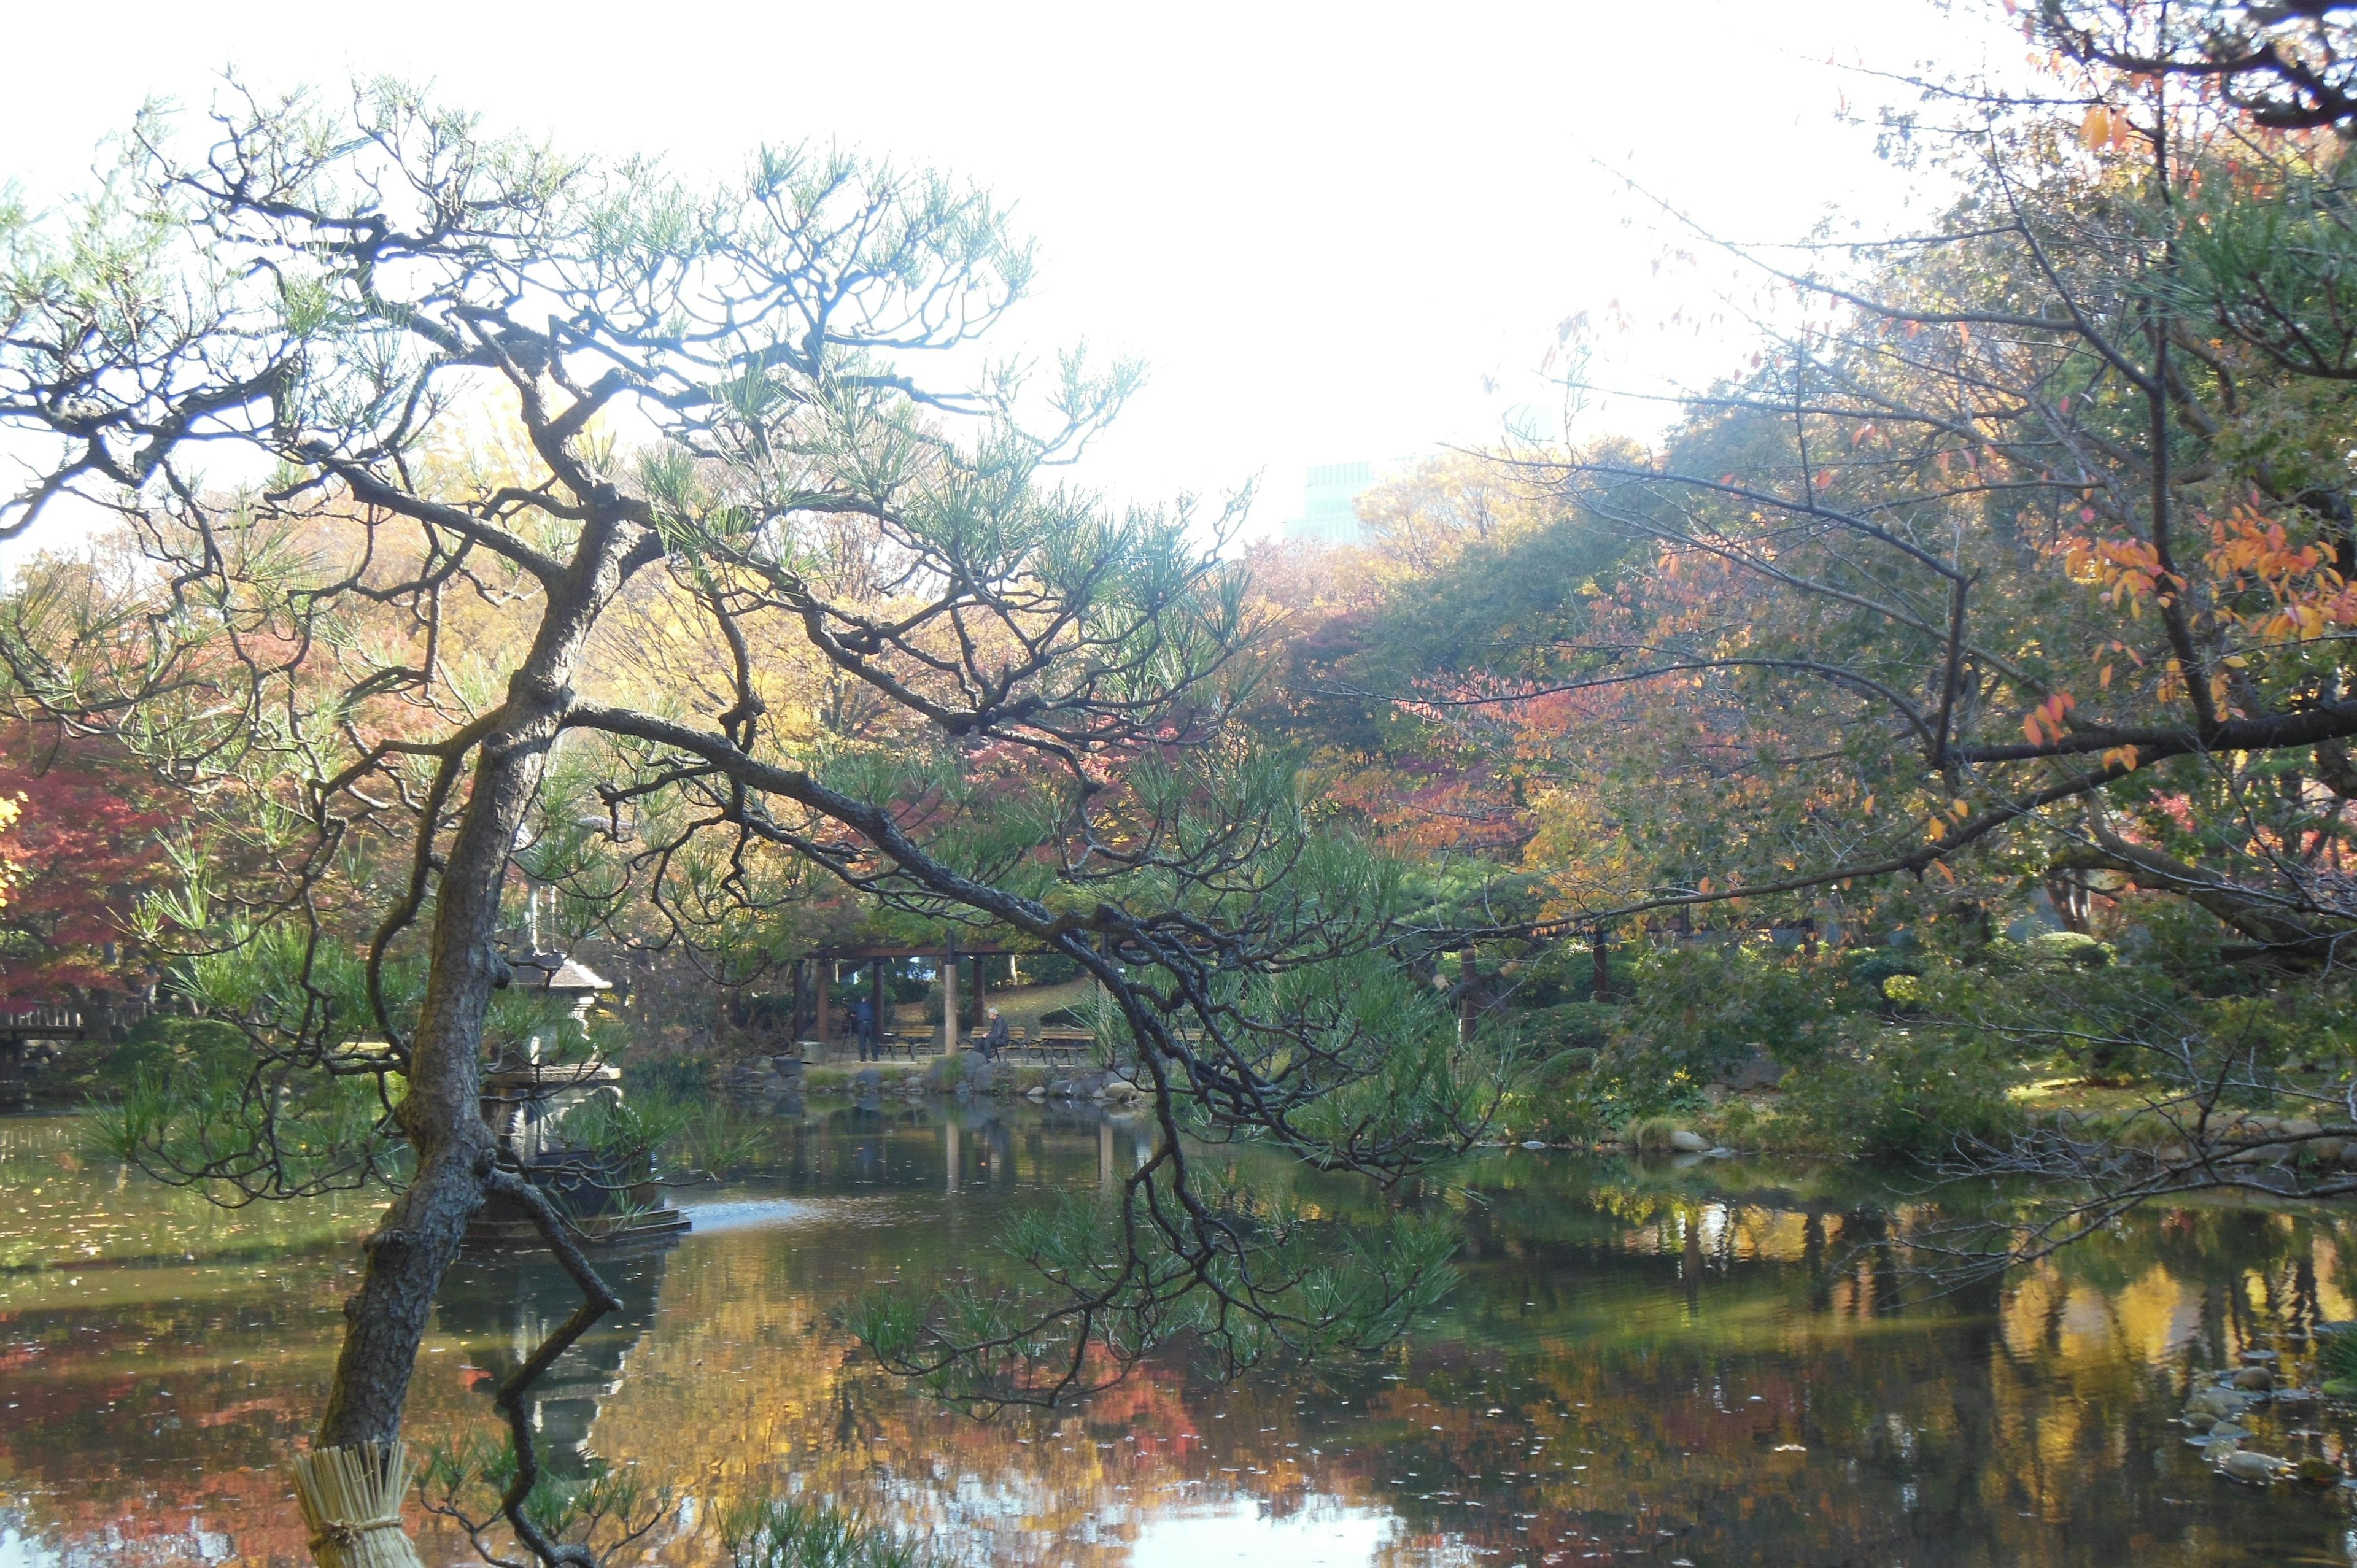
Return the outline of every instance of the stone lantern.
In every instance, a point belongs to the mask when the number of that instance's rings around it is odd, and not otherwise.
[[[496,1137],[503,1159],[549,1193],[573,1219],[580,1240],[608,1242],[686,1230],[690,1222],[678,1209],[656,1202],[661,1189],[650,1185],[626,1193],[611,1189],[594,1168],[595,1153],[570,1142],[564,1127],[568,1115],[593,1098],[623,1099],[619,1070],[593,1053],[574,1061],[555,1060],[543,1034],[534,1034],[519,1047],[512,1047],[483,1072],[480,1103],[482,1115]],[[611,988],[607,981],[576,959],[536,948],[508,959],[511,990],[559,999],[567,1004],[565,1027],[587,1042],[587,1017],[597,996]],[[512,1204],[493,1196],[467,1231],[469,1242],[533,1244],[540,1238],[529,1216]]]

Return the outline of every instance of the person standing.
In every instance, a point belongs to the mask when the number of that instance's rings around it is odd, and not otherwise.
[[[864,995],[857,1000],[854,1011],[855,1030],[860,1060],[866,1063],[877,1056],[877,1036],[876,1011],[872,1000]]]

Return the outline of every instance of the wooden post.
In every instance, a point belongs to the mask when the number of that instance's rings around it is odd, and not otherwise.
[[[1101,1188],[1109,1192],[1115,1185],[1114,1136],[1112,1123],[1108,1119],[1099,1122],[1099,1173]]]
[[[1592,929],[1592,970],[1591,991],[1592,1000],[1599,1004],[1610,1000],[1610,983],[1608,960],[1609,949],[1609,931],[1600,924]]]
[[[884,1036],[889,1032],[889,1010],[883,959],[871,961],[866,972],[868,985],[876,1053],[878,1060],[884,1058]]]
[[[953,948],[943,956],[940,970],[942,991],[942,1048],[945,1057],[956,1054],[961,1047],[963,1032],[958,1014],[958,971],[962,962]]]
[[[986,1023],[987,963],[985,956],[978,954],[974,956],[973,992],[969,1013],[969,1022],[973,1026],[981,1027]]]
[[[961,1130],[957,1122],[952,1118],[945,1122],[946,1137],[947,1190],[953,1194],[959,1189],[962,1160]]]
[[[814,1015],[815,1019],[815,1038],[823,1047],[828,1046],[831,1036],[830,990],[834,963],[832,957],[823,955],[816,960]]]

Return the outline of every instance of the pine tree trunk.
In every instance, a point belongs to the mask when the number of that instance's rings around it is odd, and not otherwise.
[[[569,684],[592,626],[621,580],[622,540],[611,521],[588,523],[570,570],[546,585],[548,596],[533,648],[512,678],[500,721],[480,743],[472,788],[436,888],[425,991],[412,1047],[406,1092],[396,1114],[415,1159],[415,1175],[362,1244],[367,1260],[362,1283],[345,1305],[348,1325],[317,1439],[318,1448],[391,1442],[400,1436],[406,1393],[436,1290],[484,1197],[496,1144],[479,1110],[481,1035],[492,992],[505,980],[506,965],[497,949],[501,892],[514,843],[542,782],[548,757],[574,696]]]

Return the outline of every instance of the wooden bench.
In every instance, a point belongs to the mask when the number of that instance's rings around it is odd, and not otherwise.
[[[1094,1033],[1082,1029],[1049,1026],[1040,1028],[1032,1045],[1033,1051],[1041,1061],[1077,1057],[1092,1050],[1096,1043]]]

